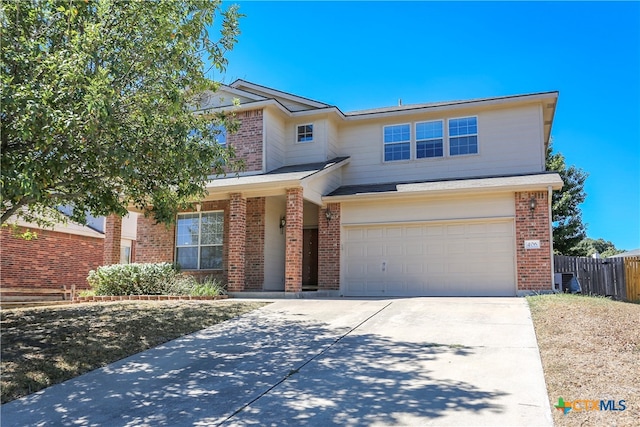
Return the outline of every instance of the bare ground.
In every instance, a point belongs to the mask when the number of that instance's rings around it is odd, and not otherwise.
[[[228,301],[168,301],[158,302],[146,301],[85,304],[2,310],[0,314],[1,339],[0,356],[1,379],[0,384],[1,403],[5,403],[74,377],[187,334],[227,320],[262,306],[265,303],[233,302]]]
[[[640,426],[640,305],[610,300],[606,298],[569,295],[545,295],[528,298],[531,310],[541,356],[549,398],[552,405],[556,405],[560,397],[569,402],[580,400],[614,400],[617,409],[621,409],[620,400],[624,400],[625,411],[577,410],[587,405],[579,403],[576,410],[571,410],[566,414],[552,406],[554,423],[559,426]]]

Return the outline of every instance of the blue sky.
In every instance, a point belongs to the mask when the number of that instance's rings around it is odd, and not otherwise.
[[[240,11],[247,16],[242,19],[239,43],[228,56],[229,65],[225,74],[213,76],[228,84],[239,78],[338,106],[343,111],[396,105],[400,97],[404,104],[498,96],[556,90],[560,92],[552,134],[555,150],[564,154],[568,165],[575,165],[590,174],[585,186],[587,199],[581,206],[589,237],[610,240],[620,249],[640,249],[640,3],[636,2],[495,2],[285,2],[239,1]]]

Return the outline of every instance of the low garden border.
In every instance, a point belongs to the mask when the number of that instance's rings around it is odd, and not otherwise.
[[[227,299],[229,295],[205,296],[191,296],[187,295],[183,296],[167,295],[123,295],[121,296],[75,296],[73,299],[73,303],[95,302],[122,301],[137,301],[141,300],[146,301],[158,301],[181,300],[216,300]]]

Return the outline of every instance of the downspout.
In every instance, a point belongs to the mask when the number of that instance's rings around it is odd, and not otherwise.
[[[553,292],[555,279],[554,275],[555,271],[554,259],[553,238],[553,232],[552,209],[552,186],[547,186],[548,194],[548,213],[549,223],[550,251],[551,279],[552,290]]]

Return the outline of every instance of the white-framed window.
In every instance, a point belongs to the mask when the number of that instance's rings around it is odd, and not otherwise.
[[[436,121],[420,122],[416,123],[416,129],[415,133],[416,137],[416,158],[426,158],[443,157],[444,153],[444,149],[443,120],[438,120]]]
[[[313,124],[305,124],[303,125],[297,125],[297,132],[296,141],[299,143],[313,142]]]
[[[449,119],[448,123],[449,137],[449,155],[451,156],[471,154],[478,154],[478,140],[477,117],[473,116],[472,117],[468,117]]]
[[[410,160],[411,156],[411,124],[400,124],[396,125],[384,126],[383,131],[384,155],[384,161]]]
[[[189,270],[218,269],[222,268],[224,222],[224,215],[222,211],[178,214],[177,221],[176,246],[176,262],[180,268]]]

